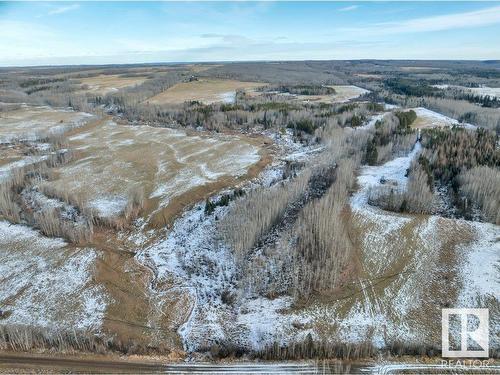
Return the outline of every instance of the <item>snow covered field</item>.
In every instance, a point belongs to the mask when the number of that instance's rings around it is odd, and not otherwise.
[[[432,85],[432,87],[438,88],[444,90],[451,89],[460,90],[465,92],[472,93],[476,95],[485,97],[488,96],[492,98],[500,98],[500,88],[496,87],[488,87],[484,86],[480,87],[468,87],[453,85],[444,84],[442,85]]]
[[[251,91],[259,87],[265,86],[265,83],[245,82],[235,80],[215,79],[209,79],[202,78],[189,82],[178,83],[165,91],[151,98],[146,101],[153,104],[181,104],[187,101],[198,101],[207,104],[219,102],[228,103],[233,103],[236,92],[240,90],[245,91]]]
[[[461,123],[457,120],[444,115],[439,113],[422,107],[413,108],[417,115],[417,119],[412,125],[412,127],[419,128],[447,127],[454,126],[462,126],[469,129],[474,129],[477,127],[471,124],[465,123]]]
[[[279,93],[280,96],[285,96],[293,99],[294,100],[305,102],[337,103],[343,103],[356,98],[364,94],[369,93],[369,90],[364,89],[353,85],[331,85],[326,87],[332,88],[336,91],[335,94],[329,95],[298,95],[287,93]]]
[[[70,136],[71,148],[81,155],[77,160],[59,168],[59,179],[46,183],[59,190],[65,190],[80,197],[85,204],[95,209],[101,217],[112,217],[124,210],[128,202],[128,196],[135,190],[143,191],[146,198],[158,201],[158,208],[167,207],[172,199],[198,187],[227,178],[236,178],[245,174],[249,167],[260,160],[259,148],[241,137],[224,135],[213,137],[201,135],[188,135],[184,131],[166,128],[155,128],[147,126],[127,126],[108,121],[104,125]]]
[[[81,126],[92,119],[93,115],[86,113],[63,109],[56,109],[46,106],[31,106],[23,104],[19,108],[6,111],[0,111],[0,143],[11,142],[14,140],[37,140],[42,135],[55,134],[62,133],[70,129]]]
[[[105,94],[118,91],[120,89],[141,84],[147,80],[147,76],[142,76],[130,77],[118,75],[97,75],[97,76],[82,78],[78,79],[82,82],[82,90],[93,94],[100,95],[105,95]]]
[[[340,321],[340,334],[345,340],[361,342],[371,337],[375,345],[381,347],[392,340],[419,341],[438,344],[440,338],[432,333],[440,331],[440,307],[447,303],[457,307],[494,305],[498,306],[500,296],[495,292],[491,295],[492,291],[500,290],[500,245],[497,240],[500,236],[500,227],[491,224],[443,218],[436,216],[419,216],[386,212],[368,204],[367,194],[370,188],[379,185],[382,175],[389,183],[394,183],[397,189],[405,189],[406,181],[405,172],[413,159],[418,156],[421,147],[418,143],[407,157],[397,158],[380,166],[367,166],[362,169],[358,178],[359,190],[350,199],[359,227],[363,229],[362,240],[364,277],[359,280],[361,292],[351,305],[344,302],[340,313],[333,313],[332,321]],[[325,306],[320,316],[323,321],[330,313]],[[497,321],[493,326],[496,332],[500,332],[500,326]]]
[[[0,220],[0,308],[2,312],[0,324],[24,324],[55,329],[100,329],[107,302],[103,287],[93,283],[93,268],[97,254],[92,248],[75,249],[67,246],[63,240],[55,238],[47,238],[31,228],[21,225],[15,225]]]

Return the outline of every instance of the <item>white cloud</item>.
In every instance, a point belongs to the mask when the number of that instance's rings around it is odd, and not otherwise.
[[[350,6],[349,6],[338,9],[338,11],[345,12],[354,10],[360,7],[357,5],[352,5]]]
[[[73,5],[64,6],[53,9],[47,13],[49,14],[47,15],[53,15],[60,14],[75,10],[81,7],[80,6],[79,4],[71,4]]]
[[[500,6],[499,6],[474,11],[459,13],[454,13],[443,15],[417,18],[395,22],[391,22],[377,23],[358,28],[345,28],[344,31],[349,32],[358,32],[364,34],[369,33],[370,35],[377,34],[410,33],[426,32],[447,30],[463,28],[471,28],[491,25],[500,23]]]

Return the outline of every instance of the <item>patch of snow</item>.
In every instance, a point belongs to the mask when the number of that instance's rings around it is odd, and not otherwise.
[[[354,128],[357,129],[371,129],[375,127],[376,122],[383,119],[385,115],[384,113],[380,114],[376,114],[371,116],[367,123],[361,126]]]
[[[488,223],[470,222],[476,234],[476,238],[472,244],[462,247],[463,260],[461,266],[463,281],[463,289],[459,297],[459,302],[464,306],[474,306],[478,298],[488,297],[492,297],[500,302],[500,226]]]
[[[236,91],[228,91],[230,92],[226,92],[219,94],[219,96],[220,100],[225,103],[231,104],[235,103],[236,99]]]
[[[8,164],[0,167],[0,182],[8,179],[11,177],[11,173],[16,169],[22,168],[30,165],[35,164],[43,160],[47,159],[47,155],[43,155],[39,156],[27,156],[22,159]]]
[[[461,123],[457,120],[449,117],[437,112],[422,107],[413,108],[418,117],[422,117],[429,121],[429,125],[432,127],[447,126],[457,126],[464,127],[470,129],[474,129],[478,128],[475,125],[467,123]]]
[[[417,142],[412,151],[406,156],[396,158],[380,166],[364,166],[361,170],[357,180],[360,187],[351,199],[351,206],[357,210],[366,210],[368,205],[368,192],[370,188],[381,186],[380,181],[382,177],[389,181],[397,184],[397,189],[405,190],[408,178],[405,175],[413,159],[417,157],[421,150],[421,146],[420,142]]]
[[[106,196],[93,199],[89,203],[89,207],[94,208],[99,216],[105,218],[109,218],[119,216],[125,209],[128,203],[128,201],[126,197],[118,195],[113,196]]]
[[[400,108],[400,106],[394,104],[384,103],[383,102],[384,108],[384,110],[392,110]]]

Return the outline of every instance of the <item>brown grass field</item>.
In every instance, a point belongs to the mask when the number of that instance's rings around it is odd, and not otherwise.
[[[261,141],[244,137],[228,135],[209,136],[203,133],[189,134],[180,130],[142,126],[118,125],[109,119],[84,128],[78,129],[69,134],[70,146],[77,155],[74,161],[57,169],[58,179],[44,183],[49,187],[75,195],[87,206],[96,210],[103,217],[112,217],[120,214],[126,205],[131,191],[138,190],[144,192],[149,213],[158,213],[169,206],[186,205],[191,201],[190,192],[194,193],[197,198],[206,187],[223,187],[234,183],[233,179],[246,175],[250,167],[261,160]]]
[[[104,95],[108,93],[117,91],[123,88],[138,85],[146,81],[148,77],[126,77],[119,75],[97,75],[97,76],[85,78],[80,78],[82,85],[82,89],[87,92],[100,95]]]
[[[34,106],[22,105],[18,108],[6,111],[0,111],[0,141],[8,141],[23,138],[36,139],[38,135],[42,134],[63,132],[75,127],[85,124],[92,116],[86,113],[63,109],[55,109],[44,106]]]
[[[181,83],[177,84],[165,91],[147,100],[148,103],[155,104],[181,104],[187,101],[199,101],[208,104],[216,102],[224,102],[226,99],[225,94],[231,95],[237,91],[242,90],[252,90],[265,85],[264,83],[246,82],[231,80],[203,79],[196,81]]]

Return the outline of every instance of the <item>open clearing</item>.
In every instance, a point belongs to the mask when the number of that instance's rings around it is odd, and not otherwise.
[[[82,89],[87,92],[99,95],[104,95],[108,93],[117,91],[120,89],[141,84],[147,80],[146,76],[129,77],[121,75],[99,75],[94,77],[82,78],[78,79],[82,82]]]
[[[260,160],[259,148],[242,137],[223,135],[211,137],[201,135],[188,135],[184,131],[166,128],[155,128],[147,126],[136,126],[118,125],[111,121],[106,121],[100,126],[96,126],[89,130],[85,129],[70,137],[71,148],[80,156],[75,161],[58,168],[58,179],[45,183],[61,191],[65,191],[79,197],[87,206],[96,209],[100,217],[113,217],[119,215],[127,205],[127,198],[133,190],[142,190],[146,198],[155,201],[157,208],[164,208],[170,204],[173,199],[195,188],[227,178],[234,178],[245,174],[250,166]]]
[[[47,238],[31,228],[21,225],[13,225],[0,219],[0,285],[0,304],[2,312],[0,324],[25,324],[53,329],[60,328],[68,329],[72,327],[79,329],[99,328],[106,305],[102,286],[96,285],[92,282],[93,266],[96,256],[94,249],[67,247],[63,240],[55,238]]]
[[[417,115],[417,118],[412,125],[413,128],[422,129],[428,128],[441,127],[462,126],[468,128],[476,128],[473,124],[461,123],[457,120],[425,108],[419,107],[413,109]]]
[[[0,143],[10,142],[14,140],[36,140],[41,135],[61,133],[70,129],[81,126],[94,117],[87,113],[64,109],[55,109],[45,106],[30,106],[21,104],[17,108],[5,111],[0,111]]]
[[[356,98],[370,91],[353,85],[330,85],[326,87],[332,88],[337,92],[332,95],[298,95],[286,93],[277,95],[279,95],[296,101],[305,102],[336,103],[343,103]]]
[[[199,101],[208,104],[216,102],[223,102],[230,103],[234,102],[236,91],[243,90],[252,90],[266,85],[264,83],[250,82],[246,82],[231,80],[203,79],[199,80],[177,84],[165,91],[147,100],[151,104],[181,104],[187,101]]]
[[[488,96],[492,98],[500,98],[500,87],[468,87],[453,85],[443,84],[445,85],[432,85],[432,87],[438,88],[444,90],[452,89],[470,93],[483,97]]]
[[[331,98],[333,103],[338,102],[344,102],[358,97],[369,92],[370,91],[353,85],[333,85],[335,86],[328,86],[335,89],[336,93]]]

